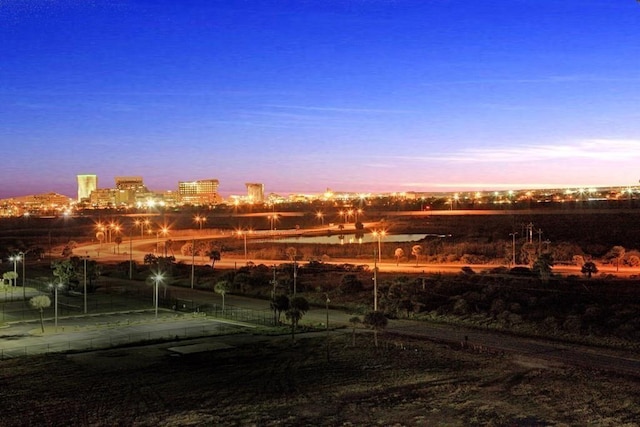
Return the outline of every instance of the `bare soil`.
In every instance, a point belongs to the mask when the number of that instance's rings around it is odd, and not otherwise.
[[[383,336],[379,348],[374,347],[371,333],[359,332],[354,347],[350,331],[339,335],[299,337],[295,344],[287,337],[262,338],[249,336],[221,337],[218,350],[179,356],[172,355],[168,348],[186,343],[172,343],[68,355],[54,355],[0,361],[0,400],[3,406],[2,426],[110,425],[163,426],[206,425],[227,426],[357,426],[392,425],[403,426],[571,426],[575,425],[634,426],[640,424],[640,379],[561,365],[521,356],[479,353],[420,340]]]

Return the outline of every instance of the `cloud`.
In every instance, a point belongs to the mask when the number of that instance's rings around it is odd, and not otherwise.
[[[306,106],[296,105],[288,105],[270,104],[264,106],[266,107],[284,109],[291,109],[309,111],[335,112],[340,113],[354,113],[377,114],[399,114],[414,113],[415,111],[408,110],[386,109],[353,108],[335,107]]]
[[[603,77],[591,75],[560,75],[556,76],[550,76],[535,78],[506,78],[484,79],[457,80],[451,81],[440,81],[424,83],[424,86],[455,85],[493,84],[545,84],[550,83],[554,84],[559,83],[582,83],[586,82],[595,83],[609,83],[632,82],[639,82],[640,78],[632,77],[628,78],[624,77]]]
[[[597,139],[565,144],[526,145],[511,147],[471,148],[459,151],[449,156],[445,156],[444,160],[460,162],[511,162],[540,160],[585,159],[605,161],[613,161],[628,160],[632,158],[640,158],[640,140],[620,140]]]

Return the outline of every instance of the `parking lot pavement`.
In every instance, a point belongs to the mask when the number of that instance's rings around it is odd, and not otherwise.
[[[73,350],[77,351],[111,347],[131,343],[164,339],[192,338],[252,329],[256,326],[239,322],[217,319],[194,313],[185,314],[162,310],[158,314],[157,320],[153,311],[137,311],[59,318],[57,328],[51,318],[46,320],[44,334],[39,321],[16,322],[0,330],[0,358],[8,358],[47,353]]]

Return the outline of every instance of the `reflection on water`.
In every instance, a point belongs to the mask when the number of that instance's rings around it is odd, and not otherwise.
[[[357,244],[377,242],[377,238],[369,233],[361,237],[354,234],[343,235],[319,236],[303,236],[263,239],[259,241],[266,242],[272,241],[280,243],[301,243],[324,244]],[[391,234],[387,234],[382,240],[384,242],[413,242],[425,238],[425,234],[399,234],[395,235]]]

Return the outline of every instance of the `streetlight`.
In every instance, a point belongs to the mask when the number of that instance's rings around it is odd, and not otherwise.
[[[55,330],[57,333],[58,321],[58,289],[62,287],[62,283],[55,284],[51,283],[49,283],[48,287],[53,288],[54,292],[54,320]]]
[[[378,259],[377,257],[378,262],[381,262],[381,239],[386,235],[386,231],[384,230],[377,230],[373,231],[372,235],[377,238],[378,246],[378,251],[377,249],[378,255]]]
[[[163,273],[159,272],[156,272],[152,277],[154,281],[155,287],[154,294],[155,316],[156,320],[158,317],[158,302],[159,298],[158,291],[159,283],[163,281],[164,277]]]
[[[197,214],[194,218],[194,222],[196,222],[199,226],[200,231],[202,231],[202,227],[204,222],[206,222],[206,217],[198,215]]]
[[[164,238],[165,237],[166,237],[169,232],[169,231],[168,227],[164,226],[163,227],[159,229],[156,233],[156,253],[158,252],[159,244],[159,235],[162,234]],[[166,258],[166,243],[165,245],[164,255]]]
[[[316,217],[321,221],[321,225],[324,226],[324,214],[320,211],[316,213]]]
[[[87,314],[87,261],[90,257],[88,256],[88,252],[86,252],[86,256],[82,257],[84,266],[83,276],[84,282],[83,280],[84,301],[84,314]]]
[[[326,327],[327,331],[329,327],[329,306],[330,300],[328,294],[329,293],[325,293],[326,301]]]
[[[249,262],[248,261],[247,250],[247,234],[252,231],[250,230],[237,230],[236,233],[239,236],[243,236],[244,242],[244,251],[245,263]]]
[[[373,272],[374,292],[374,311],[377,311],[377,270],[378,272],[377,261],[376,251],[374,248],[374,268]]]
[[[22,278],[23,296],[23,300],[26,301],[26,287],[25,280],[26,282],[25,275],[25,265],[26,261],[25,256],[26,258],[26,253],[21,251],[18,253],[18,257],[22,262]]]
[[[17,271],[17,264],[21,259],[20,253],[16,255],[9,256],[9,260],[14,263],[13,264],[13,271],[15,275],[13,279],[13,287],[17,286],[17,276],[18,278]]]
[[[515,266],[515,239],[517,234],[519,233],[515,232],[512,232],[514,233],[509,233],[509,237],[510,235],[512,238],[512,265]]]

